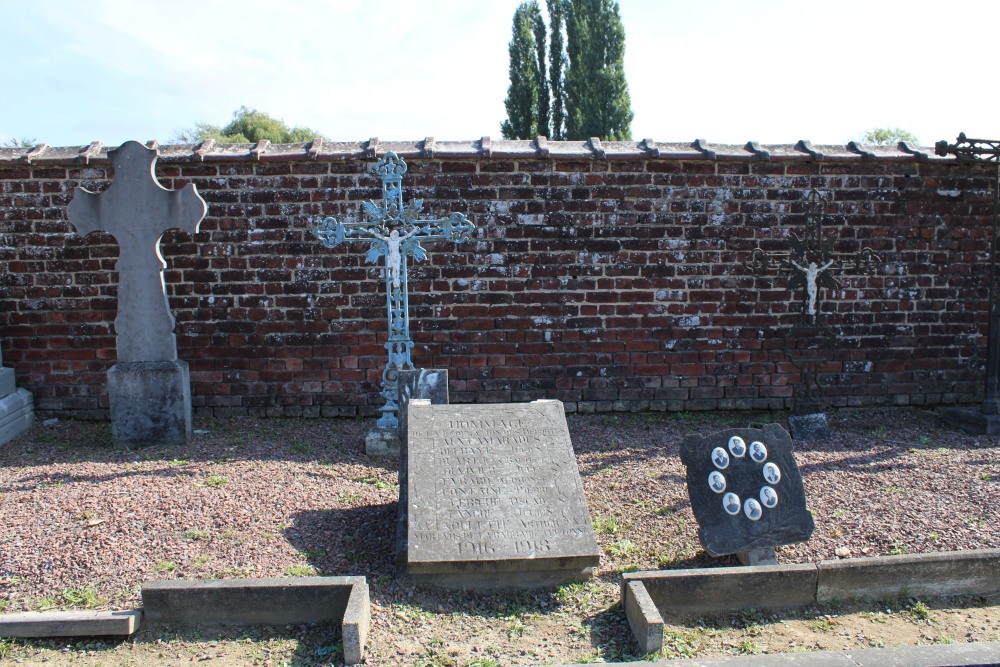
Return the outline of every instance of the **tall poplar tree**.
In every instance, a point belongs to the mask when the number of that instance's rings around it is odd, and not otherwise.
[[[545,23],[536,0],[525,0],[515,12],[510,47],[510,84],[505,104],[509,118],[500,125],[503,136],[509,139],[530,139],[540,134],[555,139],[581,140],[596,137],[608,140],[630,139],[633,114],[623,65],[625,36],[616,0],[545,0],[549,16],[549,38],[546,46]]]
[[[631,123],[633,116],[627,82],[624,73],[625,32],[620,20],[618,3],[614,0],[571,0],[566,19],[568,66],[565,79],[566,139],[578,140],[594,137],[610,140],[631,140]]]
[[[565,120],[563,87],[566,62],[563,33],[564,17],[568,0],[546,0],[547,8],[549,13],[551,30],[549,48],[549,62],[550,76],[546,86],[551,95],[551,111],[550,115],[551,131],[550,138],[560,140],[564,138],[564,126]]]
[[[502,136],[507,139],[518,139],[531,138],[538,135],[539,81],[543,80],[539,71],[534,33],[535,23],[532,16],[539,12],[537,3],[533,0],[521,3],[515,12],[513,21],[512,38],[509,44],[509,72],[510,82],[505,102],[508,118],[501,125]]]

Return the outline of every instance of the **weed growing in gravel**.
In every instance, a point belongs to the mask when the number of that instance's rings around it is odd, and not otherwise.
[[[206,531],[199,529],[189,529],[184,533],[184,537],[191,540],[201,541],[205,541],[209,539],[209,535]]]
[[[210,556],[206,554],[201,554],[192,559],[190,564],[193,568],[198,569],[202,567],[210,560]]]
[[[845,517],[847,513],[844,509],[841,508],[836,510],[833,514],[833,518],[840,519]]]
[[[702,637],[708,633],[702,628],[697,628],[693,630],[682,630],[664,627],[663,646],[660,651],[643,658],[647,660],[652,659],[686,658],[695,657],[702,649]]]
[[[988,473],[984,472],[979,475],[979,479],[987,482],[992,481],[992,477],[990,473]]]
[[[592,521],[593,528],[597,534],[603,534],[618,535],[628,529],[631,524],[619,524],[617,517],[599,517]]]
[[[556,600],[561,604],[566,604],[572,602],[580,604],[592,598],[599,593],[601,587],[599,582],[591,580],[584,582],[574,582],[562,585],[557,588],[555,595]]]
[[[314,576],[318,573],[313,566],[307,565],[302,566],[293,566],[286,569],[286,574],[292,577],[299,577]]]
[[[219,475],[212,475],[204,479],[204,485],[215,488],[221,487],[229,482],[229,478]]]
[[[291,451],[295,453],[304,454],[310,453],[313,449],[313,447],[310,443],[303,441],[296,440],[292,443],[291,447]]]
[[[190,461],[186,459],[171,459],[167,461],[167,463],[174,466],[181,467],[189,465]]]
[[[737,653],[744,655],[757,655],[763,653],[763,647],[757,643],[749,639],[743,639],[737,644],[736,649]]]
[[[170,561],[158,561],[155,565],[155,570],[159,573],[163,573],[170,572],[176,569],[176,564]]]
[[[928,621],[930,618],[930,612],[926,605],[921,600],[915,600],[907,609],[905,613],[914,621]]]
[[[8,638],[0,638],[0,659],[13,658],[21,653],[22,645],[17,640]]]
[[[640,552],[640,548],[633,542],[627,539],[621,539],[605,547],[605,550],[611,555],[617,557],[627,557],[635,555]]]
[[[906,545],[902,544],[897,540],[894,540],[892,548],[887,551],[888,555],[902,555],[908,552],[908,548]]]
[[[249,572],[243,568],[233,567],[220,571],[212,577],[216,579],[237,578],[245,578],[249,576]]]
[[[343,491],[338,494],[338,498],[342,501],[347,504],[353,504],[362,499],[362,494],[348,491]]]
[[[824,615],[814,620],[811,624],[814,629],[822,631],[827,631],[832,629],[837,623],[833,618],[827,615]]]
[[[394,606],[394,616],[404,621],[413,622],[424,622],[432,619],[432,613],[418,606],[403,603]]]
[[[93,608],[101,606],[107,603],[107,600],[99,596],[93,587],[78,588],[65,588],[60,594],[63,603],[71,607]]]

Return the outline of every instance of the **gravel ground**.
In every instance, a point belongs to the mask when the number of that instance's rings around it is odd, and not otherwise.
[[[40,427],[0,449],[0,609],[6,612],[52,608],[128,608],[138,605],[140,583],[151,579],[298,576],[311,574],[367,576],[372,589],[373,620],[368,665],[504,665],[632,657],[634,649],[617,602],[620,573],[625,570],[729,565],[730,559],[711,559],[700,549],[679,459],[679,445],[685,434],[774,420],[782,414],[571,414],[569,424],[592,517],[604,554],[594,582],[513,595],[478,595],[440,592],[412,585],[394,576],[392,547],[397,488],[394,464],[363,455],[363,435],[370,423],[360,420],[197,420],[195,441],[189,447],[122,452],[111,449],[107,423],[64,422]],[[1000,547],[1000,439],[970,436],[945,429],[931,411],[911,409],[841,411],[831,415],[832,440],[797,444],[796,454],[817,528],[810,542],[779,548],[779,562],[812,562],[841,555],[866,556]],[[316,628],[289,629],[289,642],[309,636],[318,648],[304,662],[327,662],[336,655]],[[258,649],[254,661],[280,665],[279,655]]]

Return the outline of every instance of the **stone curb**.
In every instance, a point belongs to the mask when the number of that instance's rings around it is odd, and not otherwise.
[[[311,577],[210,580],[176,580],[148,582],[142,586],[143,613],[147,624],[196,625],[280,625],[328,621],[341,623],[345,664],[355,664],[361,661],[370,624],[370,606],[369,591],[365,577],[356,576],[338,577]]]
[[[141,608],[130,611],[63,611],[14,613],[0,615],[0,637],[24,638],[94,636],[130,636],[138,630],[142,614]]]
[[[822,561],[818,564],[712,568],[624,573],[621,594],[630,627],[643,653],[657,652],[663,645],[661,614],[732,611],[737,609],[799,607],[832,600],[868,597],[877,598],[893,595],[925,595],[932,596],[994,593],[1000,591],[1000,548],[967,551]],[[646,598],[652,602],[657,615],[648,614],[649,603],[643,604]],[[660,632],[653,631],[658,621]]]
[[[640,662],[616,663],[622,666],[667,667],[751,667],[794,665],[807,665],[811,667],[991,667],[1000,665],[1000,642],[976,643],[871,649],[840,652],[824,652],[787,653],[750,656],[738,656],[706,659],[701,658],[676,659],[653,662],[645,661]],[[554,667],[584,667],[578,665],[560,665]]]
[[[131,611],[35,612],[0,615],[0,637],[62,637],[131,635],[137,631],[141,619],[148,625],[282,625],[316,622],[340,622],[345,664],[350,665],[362,662],[371,620],[369,589],[364,576],[216,580],[179,580],[146,582],[142,587],[143,608]]]

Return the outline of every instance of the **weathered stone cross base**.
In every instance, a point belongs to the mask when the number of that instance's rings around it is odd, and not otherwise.
[[[1,369],[0,374],[0,386],[4,387],[0,392],[0,445],[5,444],[30,429],[34,421],[33,402],[32,394],[24,389],[15,389],[13,379],[14,371],[10,369]]]
[[[946,408],[939,411],[944,422],[948,425],[973,435],[984,435],[993,436],[1000,435],[1000,415],[986,413],[982,409],[970,408]]]
[[[183,445],[189,443],[192,435],[192,415],[189,370],[187,362],[179,361],[119,362],[108,371],[108,387],[112,424],[112,438],[116,449],[127,449],[161,445]]]
[[[384,427],[374,426],[367,433],[365,439],[365,453],[370,456],[397,458],[400,456],[400,448],[399,427]]]

